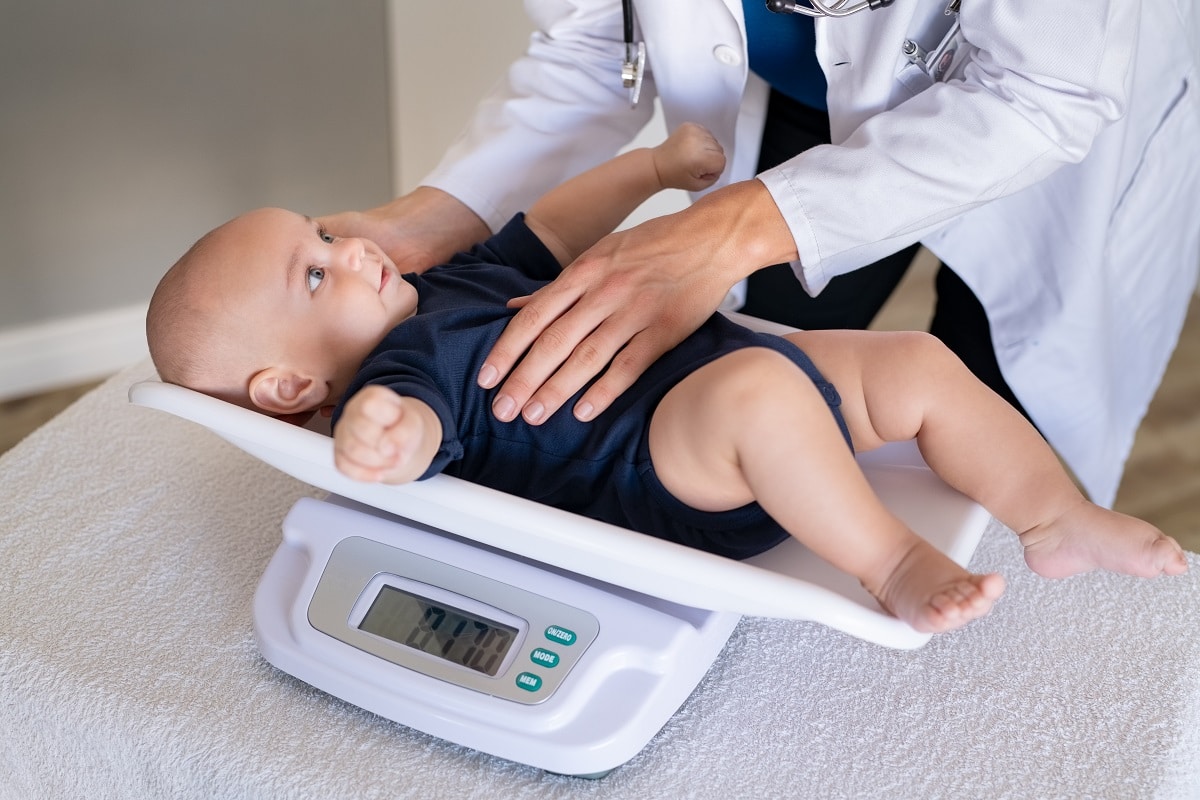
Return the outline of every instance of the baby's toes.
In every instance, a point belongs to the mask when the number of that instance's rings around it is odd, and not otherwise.
[[[945,587],[931,598],[930,605],[950,624],[961,624],[986,614],[1003,591],[1004,587],[1003,579],[998,575],[974,575]]]
[[[1175,539],[1165,536],[1154,544],[1154,548],[1163,574],[1170,575],[1179,575],[1189,570],[1186,556],[1182,548]]]
[[[964,581],[944,587],[930,598],[930,606],[943,614],[950,615],[958,613],[960,609],[970,604],[971,595],[974,594],[973,587],[969,582]]]

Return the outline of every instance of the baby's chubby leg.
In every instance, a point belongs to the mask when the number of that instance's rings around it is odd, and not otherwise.
[[[650,451],[659,479],[679,500],[701,510],[721,511],[757,501],[791,534],[834,566],[856,577],[889,611],[919,630],[935,632],[955,628],[986,613],[1005,588],[1000,575],[972,575],[917,535],[882,505],[859,469],[824,399],[808,377],[782,354],[763,348],[749,348],[725,356],[699,369],[669,392],[656,410],[650,429]]]
[[[1046,577],[1063,577],[1100,568],[1138,576],[1173,575],[1187,571],[1187,561],[1178,543],[1148,523],[1093,505],[1082,496],[1048,445],[1028,421],[974,377],[946,347],[928,334],[848,331],[808,331],[788,336],[806,351],[843,397],[843,410],[858,449],[867,450],[885,442],[916,438],[926,462],[949,484],[975,500],[1020,535],[1029,568]]]

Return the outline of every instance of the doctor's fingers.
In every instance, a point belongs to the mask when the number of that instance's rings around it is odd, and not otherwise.
[[[577,346],[567,360],[535,390],[522,410],[522,416],[529,424],[540,424],[559,410],[568,399],[599,374],[599,378],[573,407],[573,414],[582,421],[589,421],[603,411],[644,372],[647,367],[678,341],[661,346],[655,343],[660,340],[650,335],[643,324],[627,315],[614,315],[606,320]],[[509,380],[519,380],[523,363]]]
[[[576,418],[585,422],[590,421],[608,408],[614,400],[630,387],[658,358],[688,336],[705,319],[703,313],[696,322],[689,315],[656,311],[653,303],[632,303],[606,319],[575,348],[567,360],[535,390],[521,413],[530,424],[539,424],[558,411],[566,401],[599,374],[598,378],[577,401],[572,411]],[[519,371],[525,366],[523,361],[509,381],[520,379]]]
[[[547,325],[501,386],[493,402],[493,412],[500,420],[509,421],[521,413],[528,423],[538,424],[557,411],[567,399],[600,373],[617,352],[640,330],[640,326],[631,328],[621,324],[622,316],[594,303],[579,303]]]
[[[636,380],[661,356],[680,342],[691,331],[684,331],[682,337],[662,336],[662,329],[649,328],[639,333],[616,355],[602,375],[581,397],[573,409],[574,416],[584,422],[590,421],[607,409],[616,398],[631,387]],[[532,402],[538,402],[540,398],[536,395]]]
[[[615,355],[600,378],[586,390],[574,407],[574,415],[582,421],[589,421],[607,409],[615,399],[625,391],[661,356],[676,346],[700,327],[715,310],[716,306],[707,304],[700,295],[691,296],[681,295],[676,297],[666,297],[659,303],[648,302],[631,305],[628,313],[638,315],[634,320],[623,323],[614,316],[608,320],[594,336],[602,334],[609,325],[625,331],[638,327],[640,328]],[[546,391],[559,376],[555,376],[542,391]],[[531,402],[538,402],[541,398],[540,391]],[[560,371],[560,376],[569,368],[569,364]]]
[[[534,342],[553,324],[572,308],[585,291],[585,286],[577,289],[570,285],[570,272],[564,271],[555,281],[544,286],[533,294],[510,302],[509,307],[519,308],[488,353],[477,377],[477,384],[484,389],[493,388],[505,378]],[[551,336],[562,336],[561,332]]]
[[[493,400],[493,413],[502,421],[513,420],[532,394],[572,353],[575,349],[610,313],[606,310],[595,310],[595,303],[575,304],[584,294],[584,289],[577,290],[570,286],[565,272],[559,279],[519,302],[520,309],[509,322],[487,356],[477,378],[479,386],[488,389],[503,383]]]

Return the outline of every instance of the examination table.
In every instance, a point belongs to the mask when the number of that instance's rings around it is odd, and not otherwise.
[[[1050,582],[1027,571],[1014,535],[993,522],[970,563],[975,570],[1003,572],[1009,588],[991,615],[913,650],[884,649],[815,623],[745,617],[696,691],[641,753],[601,781],[553,775],[452,745],[357,709],[273,668],[256,652],[250,608],[258,579],[280,540],[280,521],[299,497],[322,495],[185,420],[129,405],[128,386],[154,374],[147,361],[113,377],[0,459],[0,798],[132,797],[379,798],[888,798],[989,797],[1200,798],[1200,556],[1185,576],[1144,580],[1101,574]]]

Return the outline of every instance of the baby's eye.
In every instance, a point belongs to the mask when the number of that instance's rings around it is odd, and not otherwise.
[[[306,273],[308,287],[311,292],[315,292],[318,287],[325,277],[325,270],[322,268],[310,267]]]
[[[319,231],[319,235],[322,240],[323,241],[328,244],[332,244],[335,240],[336,237],[322,229]]]

